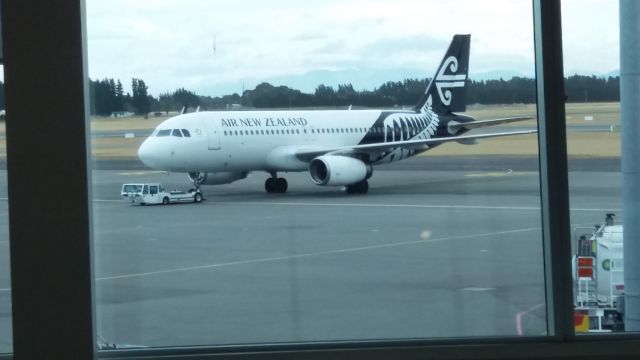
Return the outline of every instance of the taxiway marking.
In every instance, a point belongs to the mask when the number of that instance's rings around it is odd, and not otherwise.
[[[298,202],[262,202],[222,201],[206,201],[206,204],[235,205],[253,205],[276,206],[310,206],[323,207],[351,207],[374,208],[414,208],[437,209],[490,210],[512,210],[535,211],[540,211],[541,207],[529,206],[496,206],[474,205],[441,205],[419,204],[403,204],[369,203],[320,203]],[[582,208],[571,208],[570,211],[601,212],[605,211],[616,212],[622,212],[622,209],[618,209]]]
[[[168,172],[163,171],[159,171],[152,170],[148,171],[139,171],[121,172],[117,173],[117,175],[128,176],[136,176],[149,175],[166,173]]]
[[[332,250],[294,255],[270,257],[250,259],[221,263],[171,269],[137,273],[109,276],[96,278],[97,281],[111,280],[133,278],[156,275],[173,273],[212,269],[230,266],[261,263],[304,258],[317,257],[321,256],[356,252],[370,250],[420,244],[424,244],[455,240],[466,239],[526,232],[540,230],[540,227],[534,227],[479,234],[472,234],[430,239],[380,244],[368,246]]]
[[[239,205],[252,205],[275,206],[295,206],[338,207],[345,207],[378,208],[382,207],[391,208],[414,208],[437,209],[459,209],[482,210],[512,210],[535,211],[541,211],[540,207],[530,206],[532,207],[522,206],[495,206],[473,205],[440,205],[418,204],[403,204],[357,203],[320,203],[298,202],[257,202],[227,201],[211,201],[207,200],[202,204]],[[622,212],[622,209],[602,208],[570,208],[570,211],[591,212]],[[93,201],[99,203],[128,203],[124,200],[104,199],[94,199]],[[0,198],[0,201],[7,201],[7,198]]]
[[[518,313],[515,318],[516,326],[516,331],[517,335],[521,336],[523,335],[522,324],[522,317],[527,314],[545,305],[544,303],[541,303],[534,306],[527,310]]]
[[[479,178],[488,177],[498,177],[521,176],[529,176],[538,175],[538,172],[524,172],[514,171],[510,169],[506,169],[505,171],[499,171],[487,172],[475,173],[465,174],[464,177],[475,177]]]

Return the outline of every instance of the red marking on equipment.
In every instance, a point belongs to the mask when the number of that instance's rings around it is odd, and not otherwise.
[[[578,277],[583,278],[593,278],[593,269],[591,268],[578,268]]]
[[[578,257],[578,266],[593,266],[593,262],[595,260],[591,257]]]
[[[624,284],[616,284],[615,286],[616,290],[624,290]]]

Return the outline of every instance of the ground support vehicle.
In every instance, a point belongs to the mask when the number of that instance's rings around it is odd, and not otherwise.
[[[131,183],[122,185],[121,195],[125,200],[142,205],[161,204],[168,205],[166,204],[185,202],[192,202],[199,203],[204,199],[202,194],[199,189],[193,189],[186,192],[185,191],[177,190],[165,191],[162,184],[158,183]]]
[[[576,333],[588,333],[624,331],[624,289],[623,266],[623,225],[614,223],[614,213],[608,213],[604,223],[596,225],[591,229],[579,228],[573,228],[575,240],[575,252],[573,258],[574,299],[574,324]]]

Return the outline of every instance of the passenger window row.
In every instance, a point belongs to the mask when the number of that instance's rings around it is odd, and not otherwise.
[[[258,135],[292,135],[301,133],[299,129],[283,130],[276,130],[226,130],[223,132],[225,136]],[[363,128],[332,128],[310,129],[311,134],[347,133],[363,133],[384,134],[384,127],[373,127],[369,129]],[[401,128],[412,127],[412,132],[417,132],[415,127],[419,127],[423,129],[427,127],[428,123],[426,116],[417,118],[401,118],[400,121],[394,119],[395,129],[387,129],[392,132],[398,132],[397,126],[400,126]],[[162,129],[157,132],[155,136],[160,137],[166,137],[170,136],[177,137],[191,137],[190,132],[186,129]],[[303,128],[303,133],[307,134],[308,130]]]
[[[281,135],[306,134],[309,132],[307,129],[303,129],[302,132],[298,129],[285,130],[281,130],[232,130],[222,132],[225,136],[246,135]],[[368,132],[365,128],[326,128],[321,129],[311,129],[310,132],[315,134],[336,133],[349,133]],[[381,127],[379,131],[382,131]]]
[[[301,133],[299,129],[283,130],[226,130],[222,133],[226,136],[266,135],[288,135],[299,134]],[[412,133],[418,133],[418,128],[425,129],[428,125],[428,121],[426,117],[420,117],[418,118],[401,118],[400,121],[394,121],[396,124],[395,129],[388,129],[388,132],[398,132],[410,127]],[[314,134],[345,133],[361,133],[384,134],[384,127],[373,127],[369,129],[363,128],[331,128],[311,129],[310,132]],[[308,130],[303,128],[303,133],[307,134]]]

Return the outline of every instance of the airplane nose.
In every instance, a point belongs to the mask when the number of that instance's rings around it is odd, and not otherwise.
[[[154,161],[155,155],[154,157],[154,152],[152,148],[153,147],[150,143],[149,139],[146,139],[140,146],[138,150],[138,158],[147,166],[154,168],[156,161]]]

